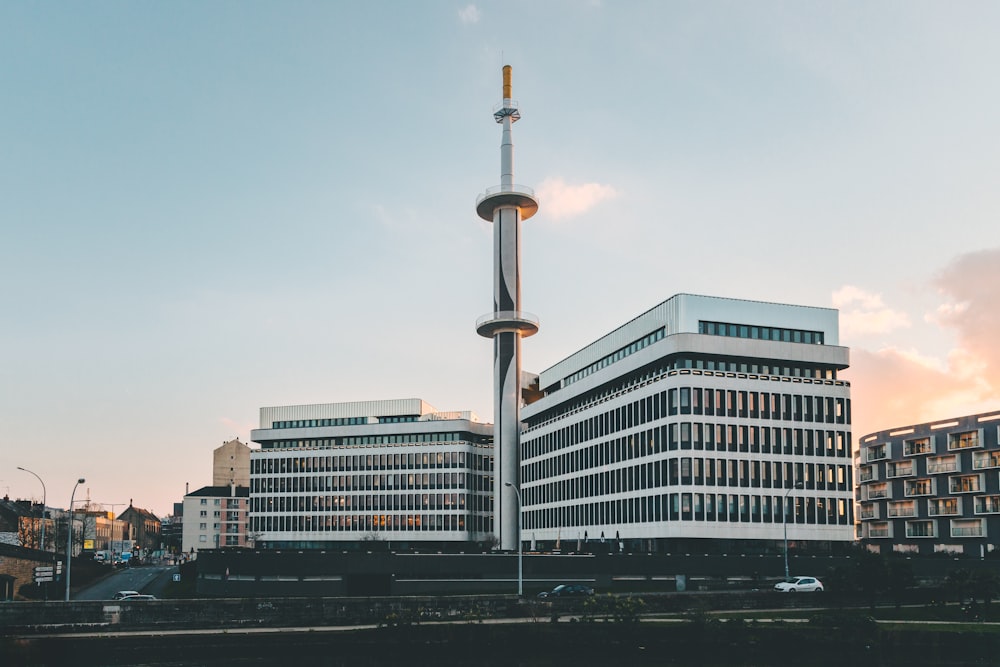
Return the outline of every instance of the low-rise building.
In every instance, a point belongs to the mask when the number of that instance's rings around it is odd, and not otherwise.
[[[227,485],[229,486],[206,486],[186,495],[183,502],[182,549],[184,554],[195,555],[199,550],[225,547],[239,547],[248,546],[247,519],[249,488],[245,486]]]

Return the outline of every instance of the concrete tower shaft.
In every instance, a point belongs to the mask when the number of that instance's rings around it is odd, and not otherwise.
[[[520,117],[517,103],[512,98],[511,69],[509,65],[503,67],[503,100],[494,110],[494,118],[502,127],[501,156],[501,184],[488,189],[477,201],[477,215],[494,224],[494,288],[493,311],[477,320],[477,333],[494,339],[494,528],[503,550],[517,550],[519,536],[518,505],[517,495],[506,488],[505,483],[520,489],[519,468],[521,338],[538,333],[538,321],[533,315],[521,311],[520,264],[520,223],[537,213],[538,204],[532,189],[514,183],[512,126]]]

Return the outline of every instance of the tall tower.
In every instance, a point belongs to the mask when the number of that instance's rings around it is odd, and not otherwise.
[[[538,205],[532,189],[514,184],[512,126],[520,117],[516,101],[512,100],[511,66],[503,66],[503,100],[494,109],[494,119],[502,128],[501,155],[501,183],[478,197],[476,211],[480,217],[494,224],[494,288],[493,311],[477,320],[477,334],[494,339],[494,529],[498,534],[501,549],[514,550],[518,548],[520,506],[519,451],[521,384],[520,338],[538,333],[538,321],[533,315],[521,311],[520,267],[520,241],[521,221],[530,218],[537,212]]]

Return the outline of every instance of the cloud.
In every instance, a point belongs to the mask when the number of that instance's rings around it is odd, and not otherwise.
[[[906,313],[889,308],[883,303],[881,295],[869,292],[852,285],[845,285],[832,294],[833,305],[840,310],[840,327],[842,336],[846,339],[875,334],[883,334],[899,328],[906,328],[911,326],[910,318]]]
[[[885,429],[996,410],[1000,405],[1000,347],[997,334],[1000,329],[1000,248],[957,256],[937,274],[932,282],[945,301],[924,321],[955,331],[956,344],[943,358],[937,359],[916,351],[888,347],[874,352],[857,348],[851,350],[851,368],[842,376],[852,382],[852,394],[854,433],[859,436]],[[881,299],[855,288],[845,288],[835,294],[834,303],[857,304],[875,313],[881,305]]]
[[[474,4],[470,4],[458,10],[458,13],[460,21],[465,24],[474,24],[479,22],[481,14],[478,8]]]
[[[579,185],[570,185],[560,178],[547,178],[538,188],[541,210],[549,217],[555,220],[574,217],[591,209],[604,200],[612,199],[618,196],[618,191],[611,186],[597,183],[587,183]]]

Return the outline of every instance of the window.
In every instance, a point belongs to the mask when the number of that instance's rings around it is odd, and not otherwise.
[[[904,441],[904,456],[914,456],[924,454],[933,453],[934,449],[932,441],[930,437],[925,437],[916,439]]]
[[[887,446],[884,444],[877,444],[879,445],[869,446],[866,451],[867,451],[866,462],[870,462],[887,458]]]
[[[980,440],[978,431],[965,432],[949,434],[948,447],[949,450],[955,450],[972,448],[976,448],[980,446]]]

